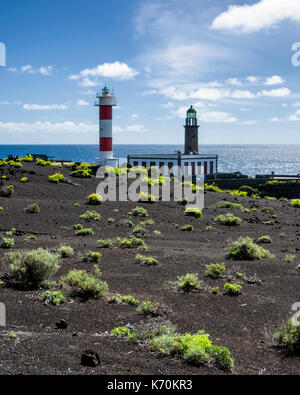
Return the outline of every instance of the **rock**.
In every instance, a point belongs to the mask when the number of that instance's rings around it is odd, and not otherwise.
[[[56,323],[57,330],[58,329],[66,329],[68,326],[67,320],[66,322],[64,319],[61,319],[60,321]]]
[[[81,362],[83,366],[94,367],[98,366],[100,363],[100,359],[98,354],[92,350],[89,349],[89,350],[84,351],[81,358]]]

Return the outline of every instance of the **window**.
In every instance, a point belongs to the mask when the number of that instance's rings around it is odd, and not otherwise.
[[[156,166],[156,162],[150,162],[150,167]]]
[[[196,175],[195,170],[195,162],[190,163],[192,164],[192,176]]]
[[[207,163],[205,160],[204,165],[204,175],[207,175]]]
[[[189,168],[189,164],[190,163],[186,162],[184,164],[184,176],[188,176]]]
[[[147,166],[147,162],[142,162],[142,167],[146,168]]]
[[[210,161],[210,174],[213,174],[214,172],[214,162],[212,161]]]
[[[134,161],[134,167],[138,167],[138,161]]]

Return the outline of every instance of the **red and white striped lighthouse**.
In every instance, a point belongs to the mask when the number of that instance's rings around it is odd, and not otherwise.
[[[100,100],[95,102],[95,106],[99,106],[99,141],[100,159],[99,164],[112,166],[114,167],[116,159],[113,158],[113,150],[112,127],[112,110],[113,106],[117,106],[116,96],[115,98],[110,92],[106,86],[102,89],[102,93],[97,93],[96,97]]]

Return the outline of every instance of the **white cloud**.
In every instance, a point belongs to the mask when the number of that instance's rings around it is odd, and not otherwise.
[[[132,114],[131,117],[133,119],[138,119],[139,117],[139,115],[137,114]]]
[[[79,84],[80,86],[89,87],[95,86],[99,84],[98,78],[110,78],[114,80],[130,80],[139,75],[139,72],[125,63],[121,63],[117,61],[113,63],[105,63],[94,68],[89,69],[89,68],[83,70],[78,74],[69,75],[69,79],[72,80],[80,81]]]
[[[298,0],[261,0],[253,5],[233,5],[229,6],[228,10],[217,16],[214,20],[211,26],[212,29],[235,31],[245,33],[249,33],[259,31],[267,28],[276,27],[281,21],[288,20],[295,22],[300,22],[300,9]]]
[[[64,104],[55,104],[49,105],[31,104],[24,104],[23,107],[24,110],[38,110],[36,111],[42,110],[40,111],[47,110],[64,110],[68,109],[68,106]]]
[[[256,121],[254,120],[249,120],[245,121],[239,123],[241,124],[246,125],[252,125],[256,124]]]
[[[113,131],[117,133],[130,132],[136,132],[140,133],[142,132],[146,132],[147,130],[144,125],[131,125],[124,127],[116,125],[117,126],[113,126]]]
[[[202,122],[211,123],[234,123],[238,122],[238,119],[231,114],[226,112],[214,111],[209,111],[201,102],[199,103],[194,103],[194,108],[198,109],[197,116],[198,120]],[[186,118],[187,108],[186,106],[180,106],[176,111],[172,111],[172,113],[180,118]],[[200,111],[199,109],[200,106]]]
[[[250,76],[246,77],[246,80],[251,83],[256,83],[258,80],[258,78],[254,76]]]
[[[242,82],[236,78],[229,78],[231,79],[227,79],[226,83],[233,86],[242,86]]]
[[[295,113],[295,114],[289,116],[288,120],[291,121],[300,121],[300,110],[297,110]]]
[[[282,79],[283,78],[277,75],[275,75],[266,79],[265,85],[274,85],[283,84],[285,81]]]
[[[255,94],[252,93],[248,90],[236,90],[232,92],[231,97],[235,99],[251,99],[255,98]]]
[[[43,66],[39,68],[35,68],[31,65],[27,65],[20,67],[20,72],[24,74],[40,74],[46,76],[48,76],[52,74],[53,68],[52,66]],[[12,68],[8,71],[17,72],[17,68]]]
[[[11,72],[17,72],[17,68],[15,67],[11,67],[7,69]]]
[[[290,95],[291,93],[291,91],[287,88],[277,88],[279,89],[267,90],[263,90],[263,91],[258,93],[257,96],[274,97],[286,97]]]
[[[76,123],[69,121],[64,122],[60,123],[54,123],[47,121],[43,122],[39,121],[40,122],[30,123],[0,122],[0,132],[11,133],[21,133],[23,136],[29,133],[50,134],[54,136],[58,133],[68,133],[72,136],[73,133],[83,134],[84,133],[97,132],[100,126],[87,123]]]
[[[81,99],[77,100],[76,104],[79,106],[89,106],[89,102],[85,101],[85,100],[84,100]]]
[[[278,122],[283,121],[277,117],[274,117],[270,119],[270,122]]]
[[[174,107],[174,103],[169,101],[170,102],[165,103],[160,105],[160,107],[165,108],[169,109],[167,108],[173,108]]]

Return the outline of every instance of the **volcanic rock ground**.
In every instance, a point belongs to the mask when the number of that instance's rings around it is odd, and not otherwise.
[[[209,333],[214,344],[228,347],[235,359],[235,369],[232,374],[300,374],[300,356],[288,356],[274,346],[271,335],[291,314],[291,306],[300,300],[299,277],[300,271],[295,268],[299,263],[300,234],[299,209],[294,208],[286,202],[237,197],[211,192],[206,193],[203,219],[184,217],[184,208],[175,202],[138,203],[148,209],[148,219],[153,219],[155,224],[147,227],[151,234],[144,239],[149,248],[144,254],[155,257],[160,261],[156,267],[134,264],[136,250],[115,248],[99,250],[96,241],[103,238],[128,237],[132,228],[116,225],[138,204],[129,202],[106,202],[94,209],[102,215],[101,221],[88,223],[95,231],[95,236],[77,237],[72,225],[82,223],[79,216],[92,207],[86,205],[86,196],[96,191],[99,179],[71,179],[67,168],[58,169],[78,186],[65,183],[57,185],[48,182],[48,175],[54,173],[57,169],[40,167],[34,164],[24,164],[23,168],[10,171],[7,167],[0,169],[0,175],[7,175],[6,185],[14,184],[15,192],[11,198],[0,197],[0,237],[13,227],[17,229],[14,249],[32,249],[43,247],[54,251],[62,242],[71,245],[75,251],[74,257],[61,259],[61,267],[54,278],[58,283],[61,276],[76,268],[92,271],[93,264],[81,262],[80,257],[90,251],[100,251],[103,255],[100,265],[104,280],[109,284],[109,294],[132,295],[140,300],[149,300],[160,303],[160,315],[156,317],[143,317],[132,306],[111,304],[105,298],[83,302],[77,298],[68,298],[67,302],[58,307],[45,305],[41,300],[41,291],[20,291],[0,285],[0,302],[5,303],[7,310],[7,327],[0,327],[0,374],[210,374],[224,374],[219,370],[204,366],[199,368],[188,365],[177,357],[163,357],[136,341],[113,337],[109,333],[113,327],[130,325],[138,331],[163,323],[173,324],[179,333],[194,332],[203,329]],[[258,261],[231,261],[227,259],[225,249],[229,242],[241,236],[250,236],[256,238],[268,234],[273,242],[265,246],[277,257]],[[206,290],[195,293],[182,293],[169,284],[179,276],[188,273],[198,273],[205,286],[220,287],[220,293],[215,295]],[[241,203],[248,208],[274,207],[276,216],[274,225],[263,225],[261,221],[272,219],[272,215],[256,211],[245,213],[238,210],[217,208],[215,204],[223,199]],[[237,297],[224,296],[222,292],[224,283],[235,277],[236,271],[244,274],[242,294]],[[229,227],[212,223],[217,214],[233,212],[243,220],[239,226]],[[208,279],[204,273],[206,265],[211,263],[226,263],[227,270],[223,278],[216,280]],[[89,348],[99,353],[101,364],[94,368],[81,366],[81,354]],[[7,272],[6,257],[7,250],[0,249],[0,279]],[[23,209],[36,201],[42,210],[37,214],[26,214]],[[68,322],[68,329],[56,329],[56,323],[62,319]],[[287,263],[283,259],[287,253],[298,256],[293,263]],[[194,232],[184,232],[179,229],[186,224],[193,224]],[[37,240],[26,241],[28,234],[36,234]],[[151,236],[154,229],[162,232],[160,237]],[[19,181],[25,175],[30,181],[24,184]],[[11,331],[18,335],[15,340],[10,338]],[[115,223],[109,224],[107,218],[115,218]],[[212,231],[206,230],[207,225],[213,225]],[[137,225],[141,219],[133,218]],[[80,207],[74,207],[75,202],[80,203]],[[279,237],[283,231],[287,237]],[[68,297],[67,289],[62,292]]]

